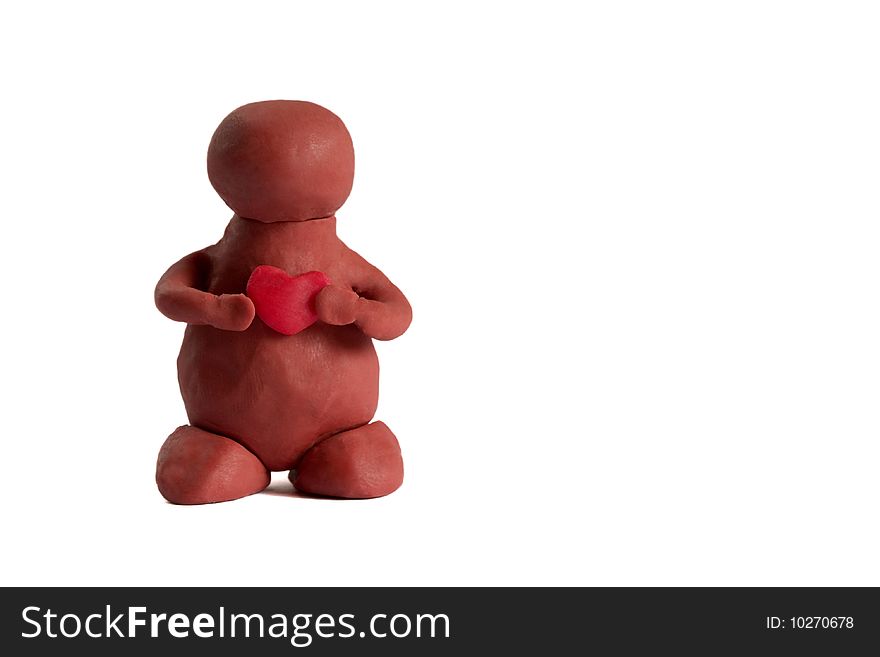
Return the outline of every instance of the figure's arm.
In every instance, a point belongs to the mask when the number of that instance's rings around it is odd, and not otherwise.
[[[215,295],[204,291],[210,271],[210,256],[203,250],[188,255],[170,267],[158,282],[155,291],[155,302],[158,309],[166,316],[173,320],[196,325],[210,325],[219,329],[239,331],[247,330],[254,317],[255,311],[252,301],[242,294],[231,294]]]
[[[400,336],[406,331],[412,321],[412,312],[410,304],[404,295],[381,271],[362,260],[352,287],[344,287],[331,284],[320,291],[316,298],[316,310],[319,318],[326,323],[337,325],[356,324],[367,336],[380,340],[390,340]]]

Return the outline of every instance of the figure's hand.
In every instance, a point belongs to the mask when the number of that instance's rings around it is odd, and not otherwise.
[[[330,325],[347,325],[356,321],[358,305],[361,300],[357,293],[350,289],[332,285],[328,285],[319,292],[315,299],[316,312],[320,320]]]
[[[210,324],[219,329],[233,331],[245,331],[251,324],[255,315],[255,308],[253,302],[243,294],[222,294],[214,298],[215,306],[211,315]]]

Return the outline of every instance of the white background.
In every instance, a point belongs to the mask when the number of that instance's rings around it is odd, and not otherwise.
[[[6,3],[0,16],[2,79],[2,431],[2,584],[256,585],[880,585],[878,505],[880,366],[880,10],[871,2],[763,2],[441,3],[238,2],[226,3]],[[266,493],[223,505],[181,507],[165,504],[153,485],[155,455],[166,436],[185,419],[174,363],[184,329],[153,308],[152,288],[168,264],[219,238],[231,214],[211,189],[205,171],[205,150],[216,124],[238,104],[270,98],[312,99],[342,116],[353,136],[359,163],[352,197],[338,214],[340,237],[386,272],[410,296],[416,320],[403,338],[378,346],[384,374],[379,412],[402,442],[408,475],[401,491],[378,501],[328,501],[294,496],[282,473]]]

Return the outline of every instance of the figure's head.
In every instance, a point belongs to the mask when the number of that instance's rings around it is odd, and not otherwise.
[[[235,110],[224,119],[214,133],[208,151],[208,174],[213,187],[228,206],[239,216],[264,222],[297,221],[330,216],[342,206],[351,191],[354,171],[354,153],[351,138],[344,124],[335,114],[316,104],[303,101],[276,100],[247,104]]]

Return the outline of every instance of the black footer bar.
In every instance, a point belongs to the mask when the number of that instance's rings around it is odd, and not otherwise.
[[[637,655],[652,647],[662,654],[716,654],[739,650],[763,654],[880,654],[880,597],[874,588],[8,588],[2,590],[2,653],[52,655],[81,650],[90,655],[117,655],[143,647],[169,655],[281,654],[338,655],[354,654],[445,655],[486,650],[490,654],[579,654],[594,650]]]

